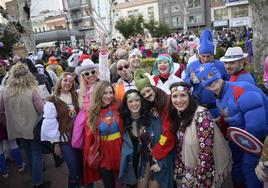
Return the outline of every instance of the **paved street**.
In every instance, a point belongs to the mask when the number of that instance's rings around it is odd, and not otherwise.
[[[66,164],[64,163],[58,168],[54,168],[54,160],[52,156],[53,155],[44,155],[46,169],[44,173],[44,181],[51,181],[53,185],[49,188],[67,188],[68,174]],[[1,174],[0,177],[0,188],[31,188],[31,182],[30,177],[28,173],[28,169],[26,169],[21,173],[18,172],[15,164],[13,161],[9,161],[8,166],[9,164],[9,177],[7,178],[3,178]],[[103,187],[101,183],[97,183],[94,188],[101,188]]]

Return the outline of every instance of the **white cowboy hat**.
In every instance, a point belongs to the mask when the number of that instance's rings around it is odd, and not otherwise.
[[[84,59],[81,65],[82,66],[78,66],[75,68],[75,72],[78,76],[82,73],[81,72],[87,69],[94,68],[98,68],[99,66],[98,64],[94,64],[90,59]]]
[[[226,52],[224,56],[220,58],[220,61],[227,62],[235,61],[238,60],[246,58],[248,55],[247,53],[243,53],[242,48],[240,47],[229,47]]]

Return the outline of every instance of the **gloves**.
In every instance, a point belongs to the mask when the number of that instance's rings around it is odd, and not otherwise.
[[[141,142],[146,152],[150,152],[151,150],[151,142],[149,133],[144,129],[145,130],[142,130],[140,137]]]
[[[144,129],[141,134],[140,136],[141,142],[142,144],[148,146],[151,142],[149,133]]]

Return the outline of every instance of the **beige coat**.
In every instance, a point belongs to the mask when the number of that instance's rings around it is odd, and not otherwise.
[[[24,138],[25,139],[33,139],[33,129],[36,121],[39,115],[34,106],[33,101],[33,90],[28,89],[24,92],[11,97],[6,97],[5,93],[4,96],[4,105],[6,118],[6,122],[8,135],[8,139]]]
[[[232,165],[232,159],[231,152],[227,143],[216,124],[214,123],[213,149],[213,157],[215,165],[215,173],[214,184],[212,188],[218,187],[227,179],[230,174]],[[182,161],[186,167],[191,168],[193,169],[199,165],[199,154],[200,150],[195,121],[192,121],[191,125],[190,126],[186,128],[185,132],[183,145],[182,152]],[[196,111],[195,114],[204,110],[204,108],[199,106]]]

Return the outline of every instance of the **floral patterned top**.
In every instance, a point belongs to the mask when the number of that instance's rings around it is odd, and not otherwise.
[[[184,188],[190,188],[199,187],[206,188],[213,187],[214,181],[215,171],[215,167],[213,155],[213,145],[214,129],[212,117],[208,110],[206,109],[199,110],[197,109],[193,120],[190,126],[186,127],[181,127],[177,133],[176,150],[176,155],[174,173],[174,178],[178,186]]]

